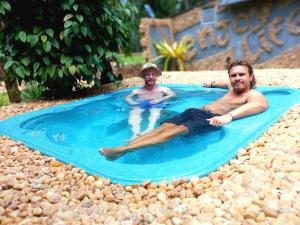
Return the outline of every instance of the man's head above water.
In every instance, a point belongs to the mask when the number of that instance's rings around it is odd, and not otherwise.
[[[145,74],[148,70],[152,70],[155,71],[157,76],[160,76],[161,75],[161,71],[156,64],[150,63],[145,63],[142,67],[140,73],[139,72],[140,77],[144,78]]]
[[[238,90],[242,88],[242,87],[236,87],[239,86],[238,84],[245,84],[247,87],[249,81],[249,88],[251,89],[255,88],[256,84],[256,81],[252,66],[246,61],[244,60],[237,60],[232,62],[231,62],[228,67],[228,71],[230,82],[234,90],[235,90],[235,86],[237,89]],[[247,89],[248,88],[244,86],[244,88],[246,88]]]
[[[140,72],[140,76],[144,79],[145,83],[145,87],[149,88],[153,88],[156,84],[156,78],[161,75],[161,71],[157,66],[156,64],[151,63],[147,63],[143,65],[141,70]]]

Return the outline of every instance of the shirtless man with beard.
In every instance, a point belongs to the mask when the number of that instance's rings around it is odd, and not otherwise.
[[[131,141],[139,136],[146,134],[153,130],[155,125],[157,121],[160,117],[161,110],[166,106],[165,101],[172,97],[176,94],[171,90],[169,88],[156,85],[156,81],[157,77],[161,75],[161,72],[157,65],[152,63],[145,63],[140,71],[140,75],[144,80],[144,87],[137,89],[133,90],[130,94],[126,96],[125,100],[132,105],[132,109],[130,111],[128,122],[131,125],[132,135]],[[147,110],[150,110],[148,127],[143,131],[141,131],[142,113]]]

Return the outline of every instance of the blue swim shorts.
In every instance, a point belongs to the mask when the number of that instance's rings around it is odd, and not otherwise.
[[[145,109],[158,108],[162,108],[166,107],[166,103],[165,102],[161,102],[156,104],[151,104],[149,100],[142,100],[141,102],[140,100],[138,106]]]
[[[211,130],[215,130],[220,128],[220,127],[213,126],[206,120],[215,116],[219,116],[219,115],[211,113],[212,112],[205,111],[201,109],[194,108],[190,108],[181,113],[166,120],[161,123],[170,123],[178,125],[183,125],[188,128],[189,132],[189,134],[192,134],[206,131]]]

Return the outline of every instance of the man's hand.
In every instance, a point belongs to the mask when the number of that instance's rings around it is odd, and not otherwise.
[[[211,81],[213,82],[206,82],[208,81],[204,82],[203,81],[202,86],[210,88],[212,87],[211,84],[215,82]]]
[[[159,103],[163,100],[159,99],[154,99],[149,102],[153,105],[154,105]]]
[[[231,115],[232,114],[227,114],[220,116],[216,116],[206,120],[209,121],[209,124],[215,126],[222,126],[232,121],[233,119]]]

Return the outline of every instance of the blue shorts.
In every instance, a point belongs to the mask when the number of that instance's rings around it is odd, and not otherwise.
[[[161,123],[170,123],[178,125],[183,125],[188,128],[189,134],[197,133],[206,131],[211,130],[215,130],[219,128],[221,127],[219,127],[213,126],[208,123],[210,122],[206,120],[215,116],[219,116],[219,115],[211,113],[212,112],[205,111],[201,109],[194,108],[190,108],[181,113],[166,120]]]
[[[156,104],[151,104],[149,100],[142,100],[141,102],[140,100],[138,106],[141,108],[145,109],[158,108],[162,108],[166,107],[166,103],[165,102],[161,102]]]

